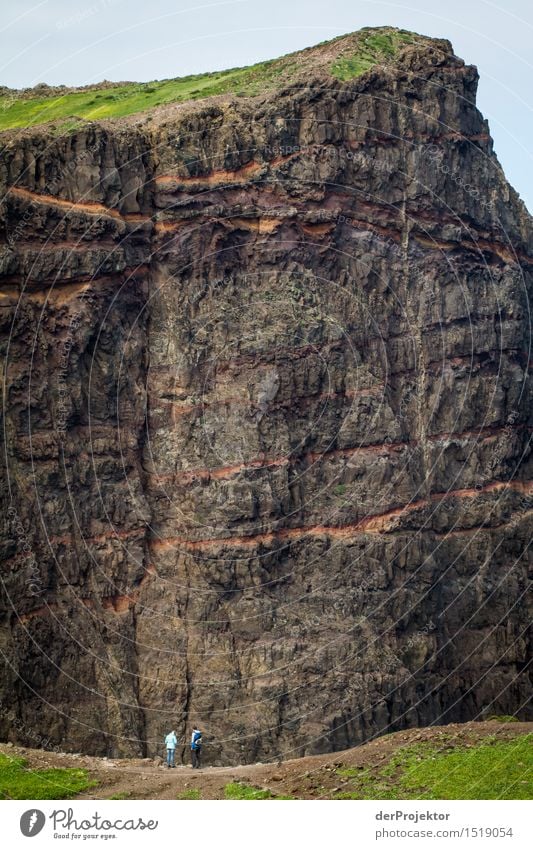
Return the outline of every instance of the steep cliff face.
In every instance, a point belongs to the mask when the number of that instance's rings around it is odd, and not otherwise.
[[[532,244],[529,217],[497,165],[486,123],[475,107],[476,71],[454,56],[448,43],[419,39],[391,61],[345,82],[321,72],[257,98],[219,97],[55,136],[47,127],[2,137],[3,280],[0,301],[4,398],[1,650],[7,662],[1,685],[0,737],[30,743],[37,732],[51,744],[96,754],[154,754],[170,725],[182,733],[196,720],[205,730],[211,762],[238,762],[337,749],[400,727],[472,719],[484,712],[526,714],[528,659],[526,585],[532,522],[530,319]]]

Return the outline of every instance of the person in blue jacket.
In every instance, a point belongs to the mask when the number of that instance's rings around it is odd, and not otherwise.
[[[202,734],[200,730],[195,726],[193,729],[191,737],[191,752],[192,768],[200,768],[200,764],[202,743]]]
[[[166,735],[165,739],[165,743],[167,751],[167,764],[168,768],[175,768],[175,751],[177,744],[177,740],[176,733],[174,730]]]

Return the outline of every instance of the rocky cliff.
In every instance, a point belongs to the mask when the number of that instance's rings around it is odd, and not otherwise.
[[[94,754],[153,755],[170,726],[183,735],[195,720],[204,728],[210,762],[242,762],[336,750],[390,730],[510,712],[527,719],[527,574],[532,523],[530,320],[533,244],[529,216],[497,164],[487,124],[475,106],[477,71],[455,56],[448,42],[414,38],[370,67],[338,79],[324,62],[350,69],[350,52],[359,34],[306,52],[306,70],[253,97],[223,95],[59,133],[53,125],[4,133],[1,139],[3,441],[1,650],[6,662],[1,684],[0,736]]]

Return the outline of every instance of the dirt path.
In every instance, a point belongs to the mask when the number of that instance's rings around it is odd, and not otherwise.
[[[387,735],[355,748],[331,754],[306,757],[275,764],[269,763],[222,767],[207,766],[200,770],[178,765],[175,769],[169,769],[163,764],[155,764],[153,759],[107,759],[37,750],[0,743],[0,753],[25,757],[32,768],[39,769],[50,767],[74,767],[86,769],[92,779],[99,783],[96,787],[80,795],[79,799],[107,799],[116,796],[132,799],[178,799],[190,795],[205,799],[224,799],[224,787],[232,781],[241,781],[262,789],[267,789],[276,795],[288,795],[306,799],[327,798],[332,792],[341,790],[348,780],[338,776],[338,768],[362,768],[383,764],[402,747],[425,741],[433,741],[447,750],[456,746],[469,746],[487,737],[495,736],[503,740],[533,732],[533,723],[503,723],[492,721],[480,723],[454,724],[432,728],[412,729]]]

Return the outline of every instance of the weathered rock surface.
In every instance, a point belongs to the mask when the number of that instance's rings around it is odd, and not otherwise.
[[[6,664],[1,684],[0,737],[32,745],[36,728],[49,745],[92,754],[154,756],[170,726],[182,734],[197,720],[205,731],[210,762],[237,763],[340,749],[388,730],[511,712],[527,719],[527,579],[532,505],[530,334],[532,240],[529,216],[497,164],[486,122],[475,107],[477,72],[454,56],[448,43],[427,41],[405,49],[397,62],[345,83],[324,76],[259,99],[221,98],[57,137],[41,129],[5,136],[1,167],[3,240],[0,304],[4,398],[1,648]]]

